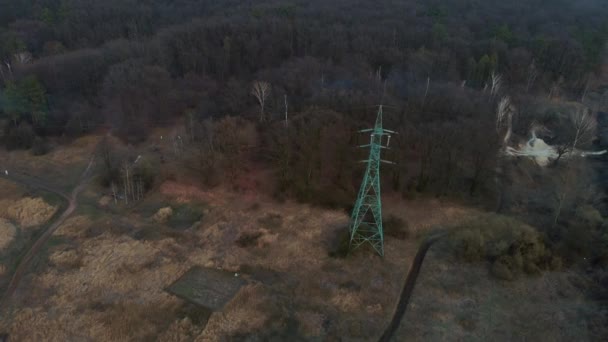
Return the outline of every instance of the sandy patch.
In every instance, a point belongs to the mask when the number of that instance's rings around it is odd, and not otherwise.
[[[81,215],[79,216],[73,216],[67,219],[59,228],[55,233],[56,235],[76,238],[83,237],[86,235],[88,229],[92,224],[91,220],[86,216]]]
[[[325,331],[323,324],[326,318],[326,315],[317,312],[307,311],[299,312],[295,315],[300,325],[299,327],[300,331],[304,336],[309,337],[317,337],[322,335]]]
[[[412,255],[416,251],[414,241],[387,240],[385,259],[370,253],[360,252],[347,259],[328,258],[328,245],[338,230],[346,229],[348,215],[341,211],[330,211],[289,202],[259,201],[255,209],[244,196],[221,190],[205,191],[191,185],[168,181],[160,188],[163,194],[186,201],[205,201],[211,206],[202,223],[187,231],[138,240],[130,236],[107,232],[93,237],[85,234],[92,224],[100,226],[100,232],[116,223],[112,217],[94,222],[84,216],[76,216],[67,220],[56,233],[74,239],[74,248],[58,247],[51,251],[49,266],[30,283],[22,286],[30,304],[17,308],[13,317],[0,321],[0,328],[8,331],[15,340],[88,340],[111,341],[131,340],[202,341],[221,341],[247,336],[264,336],[268,332],[284,330],[289,319],[300,322],[298,332],[312,339],[323,339],[328,336],[354,337],[348,331],[342,332],[342,322],[360,322],[362,314],[383,321],[393,309]],[[206,327],[198,326],[189,319],[176,315],[175,311],[183,302],[162,290],[195,265],[219,267],[253,278],[222,311],[212,314]],[[456,220],[464,213],[455,206],[435,220]],[[246,233],[257,233],[257,237],[251,244],[237,245],[238,238]],[[407,217],[417,212],[401,202],[394,210],[402,211]],[[364,330],[372,334],[378,333],[379,325],[364,325]],[[126,216],[119,219],[134,225],[142,218]],[[420,214],[419,224],[429,224],[429,216]],[[435,208],[441,212],[448,206],[438,202]]]
[[[4,199],[4,200],[21,198],[24,191],[24,189],[15,183],[2,178],[0,178],[0,198]],[[0,170],[0,172],[4,172],[4,170]]]
[[[112,198],[109,196],[103,196],[99,199],[98,204],[103,207],[107,207],[112,201]]]
[[[54,215],[58,208],[50,205],[41,198],[35,198],[27,197],[14,202],[5,200],[0,202],[0,207],[6,208],[4,212],[0,212],[0,215],[17,223],[23,228],[27,228],[40,225],[46,222]]]
[[[0,218],[0,252],[3,252],[10,244],[14,240],[16,233],[16,228],[11,223],[4,219]]]
[[[189,202],[193,200],[200,200],[200,201],[213,203],[216,205],[225,204],[226,200],[225,195],[218,191],[205,191],[194,185],[189,185],[172,181],[167,181],[162,184],[159,191],[164,195],[174,197],[177,202]]]
[[[167,222],[169,218],[173,215],[173,209],[170,207],[166,207],[158,210],[153,216],[153,218],[156,222],[163,223]]]
[[[209,320],[205,330],[195,341],[222,341],[221,336],[229,336],[233,334],[242,333],[263,329],[269,316],[262,310],[264,306],[272,304],[266,301],[271,301],[261,285],[249,285],[241,289],[230,303],[220,312],[213,314]]]

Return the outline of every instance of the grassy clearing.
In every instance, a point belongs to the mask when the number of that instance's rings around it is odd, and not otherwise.
[[[485,263],[463,263],[455,260],[441,249],[449,247],[449,242],[443,241],[433,246],[425,261],[407,311],[395,336],[395,340],[502,341],[518,340],[539,341],[599,341],[608,332],[605,326],[594,332],[588,329],[590,323],[602,313],[598,304],[587,297],[584,288],[578,284],[582,276],[573,271],[561,272],[547,272],[534,277],[523,277],[514,282],[499,280],[488,276],[488,270]]]
[[[427,226],[433,226],[444,217],[424,214],[411,220],[400,206],[393,213],[402,219],[387,223],[386,257],[381,259],[373,252],[361,248],[347,258],[328,257],[330,246],[348,246],[348,215],[341,211],[331,211],[289,202],[279,203],[218,192],[204,191],[189,185],[182,188],[196,194],[191,197],[153,193],[135,206],[115,213],[109,204],[104,215],[92,221],[96,211],[89,212],[85,205],[93,205],[94,199],[83,198],[83,211],[58,232],[75,241],[57,241],[50,251],[50,261],[43,271],[33,275],[33,281],[54,292],[51,303],[55,310],[52,318],[23,303],[11,320],[0,321],[16,339],[26,340],[33,335],[22,327],[47,331],[49,337],[64,340],[202,340],[247,338],[261,340],[328,340],[341,338],[351,340],[371,340],[379,334],[385,320],[391,313],[416,247],[415,239],[399,239],[402,231],[411,227],[413,234],[423,233]],[[207,318],[205,313],[162,291],[195,264],[237,272],[252,280],[222,311]],[[171,207],[175,215],[164,224],[151,218],[160,208]],[[252,232],[262,232],[248,248],[243,248],[235,241]],[[64,326],[78,327],[80,336],[67,335]],[[463,210],[457,209],[445,221],[454,222]],[[209,208],[197,201],[213,203]],[[25,292],[28,300],[38,299]]]
[[[511,280],[524,273],[529,274],[537,274],[544,270],[561,268],[561,259],[553,255],[550,249],[546,247],[544,238],[536,229],[516,219],[494,214],[484,214],[460,226],[449,239],[450,243],[446,249],[451,251],[454,256],[463,261],[472,262],[491,262],[491,274],[502,280]]]
[[[75,215],[83,215],[91,219],[92,220],[97,220],[104,217],[105,213],[101,210],[99,209],[97,205],[93,204],[85,203],[80,203],[77,208],[75,212]]]
[[[66,202],[64,198],[54,193],[36,189],[37,190],[32,190],[28,191],[28,196],[31,197],[40,197],[47,203],[52,206],[60,207],[59,208],[60,210],[65,208],[66,204]]]
[[[159,209],[169,206],[171,206],[168,200],[162,196],[157,194],[152,194],[145,197],[143,201],[142,201],[134,208],[133,212],[143,217],[148,218],[152,217]]]
[[[283,219],[281,215],[276,213],[269,213],[264,216],[265,217],[260,218],[257,220],[260,225],[264,228],[271,230],[276,230],[282,227],[283,221]]]
[[[393,215],[389,215],[388,217],[383,220],[383,227],[385,235],[400,240],[404,240],[410,237],[411,235],[409,228],[408,222],[401,218]]]
[[[182,204],[175,207],[171,216],[166,223],[172,228],[178,230],[184,230],[189,228],[195,223],[199,221],[203,218],[203,209],[199,206],[187,204]]]
[[[177,310],[177,318],[182,319],[186,318],[190,320],[193,324],[197,326],[204,327],[209,319],[212,313],[212,311],[200,306],[190,303],[186,302]]]
[[[2,290],[3,292],[16,268],[33,244],[60,215],[62,214],[66,204],[61,197],[42,191],[37,191],[34,193],[28,192],[24,193],[28,195],[34,194],[41,196],[44,194],[48,201],[56,201],[58,208],[53,215],[43,224],[25,229],[16,224],[15,223],[16,233],[14,240],[0,257],[0,262],[4,265],[5,269],[4,276],[0,278],[0,290]]]

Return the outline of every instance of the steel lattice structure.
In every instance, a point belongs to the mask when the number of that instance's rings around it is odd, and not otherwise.
[[[368,242],[382,257],[384,254],[384,238],[382,222],[382,210],[380,180],[380,162],[392,164],[392,162],[386,161],[381,159],[381,150],[389,148],[390,138],[391,134],[395,134],[395,132],[383,129],[382,122],[382,106],[380,106],[378,112],[374,128],[360,131],[362,133],[370,132],[370,144],[359,146],[365,148],[370,147],[369,159],[363,161],[368,164],[351,217],[350,234],[350,251]],[[386,145],[383,145],[383,138],[387,135]]]

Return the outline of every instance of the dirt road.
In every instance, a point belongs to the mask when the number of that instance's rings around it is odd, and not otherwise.
[[[429,237],[423,242],[419,248],[406,279],[399,301],[392,319],[379,340],[381,342],[388,342],[393,336],[400,324],[414,289],[416,281],[420,272],[422,264],[427,253],[430,248],[434,243],[447,234],[447,232],[439,232]]]
[[[56,194],[67,200],[68,205],[64,212],[46,230],[35,242],[20,261],[15,271],[7,288],[0,301],[0,308],[4,308],[6,304],[18,286],[20,281],[27,271],[33,258],[40,250],[52,235],[61,225],[75,210],[78,204],[77,199],[78,195],[84,188],[90,178],[90,174],[94,161],[94,155],[89,162],[86,169],[82,174],[78,183],[69,196],[60,191],[55,189],[32,177],[17,173],[13,170],[8,174],[1,174],[1,177],[23,184],[27,186],[39,188]]]

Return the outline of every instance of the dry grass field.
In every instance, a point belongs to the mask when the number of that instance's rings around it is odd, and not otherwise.
[[[384,216],[400,219],[407,227],[408,234],[386,236],[385,258],[380,258],[370,250],[360,249],[346,258],[330,257],[347,227],[348,213],[321,209],[288,201],[281,203],[251,191],[244,194],[220,187],[208,190],[183,177],[163,182],[141,202],[127,208],[112,201],[107,193],[93,184],[81,196],[79,209],[56,232],[6,307],[0,309],[0,332],[7,332],[14,341],[196,341],[257,340],[367,341],[377,339],[390,319],[421,237],[437,227],[448,229],[482,213],[478,210],[436,199],[403,200],[389,195],[385,199]],[[595,308],[572,283],[570,273],[553,273],[505,284],[491,279],[485,266],[451,262],[438,245],[433,247],[425,264],[410,307],[398,332],[398,340],[508,340],[521,337],[533,340],[565,340],[574,336],[592,339],[584,326]],[[224,309],[211,315],[167,293],[163,290],[192,267],[197,265],[237,272],[249,282]],[[24,190],[7,182],[1,199],[13,204],[37,202]],[[72,169],[80,167],[93,143],[87,140],[72,147]],[[14,216],[6,217],[17,231],[28,225]],[[7,244],[10,249],[10,228],[5,228]],[[58,151],[49,158],[58,159],[63,153]]]
[[[489,266],[484,263],[472,264],[459,263],[449,259],[449,254],[443,252],[446,248],[445,242],[440,242],[429,251],[412,297],[411,303],[396,336],[396,340],[427,341],[587,341],[603,341],[608,335],[608,330],[605,323],[608,318],[608,311],[586,295],[586,291],[588,279],[579,272],[572,271],[554,272],[545,272],[536,276],[523,276],[513,281],[501,281],[489,276]]]
[[[59,206],[47,202],[43,195],[54,200],[52,196],[39,192],[33,191],[15,183],[4,179],[0,179],[0,288],[3,288],[8,281],[11,274],[19,257],[29,246],[34,236],[39,233],[44,226],[57,212]]]
[[[363,249],[344,259],[330,257],[329,253],[340,232],[345,229],[349,217],[344,212],[324,210],[289,202],[279,204],[268,198],[247,196],[220,189],[207,191],[192,185],[169,181],[161,186],[158,194],[152,195],[127,215],[106,212],[93,215],[84,212],[69,219],[56,233],[47,251],[46,262],[21,282],[9,312],[4,313],[1,325],[15,340],[34,340],[41,336],[56,340],[72,340],[87,339],[105,341],[162,339],[167,340],[218,340],[251,336],[268,339],[292,336],[308,339],[346,338],[366,340],[378,335],[391,314],[417,244],[415,237],[404,240],[387,238],[385,259]],[[220,312],[212,314],[206,325],[191,314],[184,314],[186,304],[162,290],[194,265],[220,268],[241,273],[250,283]],[[431,201],[420,206],[448,213],[443,216],[422,215],[410,223],[411,229],[421,234],[423,230],[436,224],[444,224],[465,210]],[[158,209],[173,207],[173,216],[185,207],[201,208],[202,217],[185,229],[171,228],[172,218],[158,219]],[[398,205],[386,207],[391,214],[407,217],[408,211]]]

